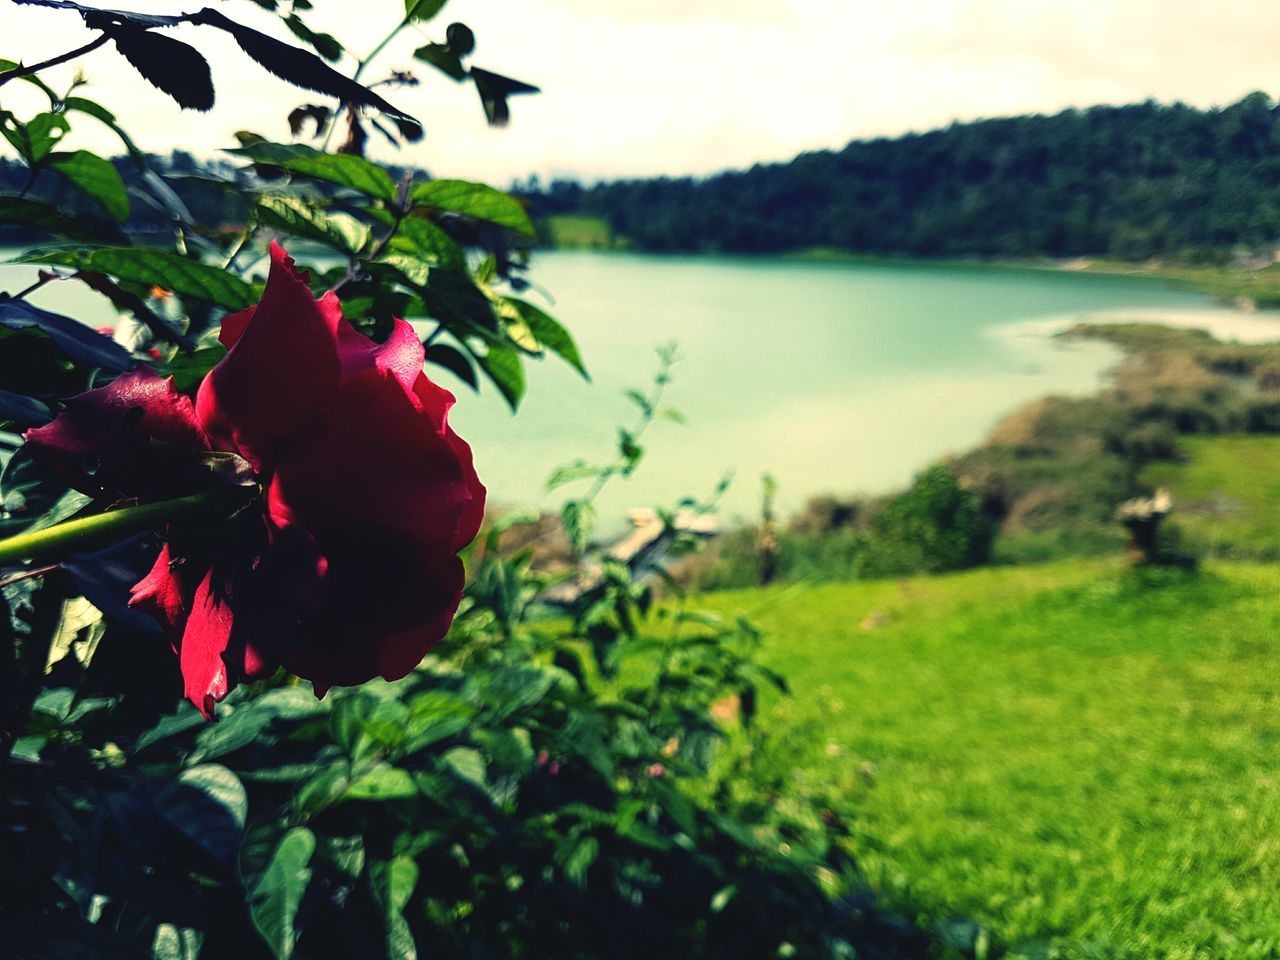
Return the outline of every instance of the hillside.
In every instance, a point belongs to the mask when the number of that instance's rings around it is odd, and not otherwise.
[[[1280,241],[1280,107],[1265,94],[1256,93],[1226,108],[1205,111],[1181,104],[1146,103],[962,123],[922,134],[853,142],[841,150],[804,153],[791,161],[703,178],[628,180],[589,186],[559,181],[529,193],[532,212],[551,226],[572,214],[570,238],[589,236],[593,245],[625,245],[648,251],[779,252],[821,248],[867,253],[962,257],[1067,257],[1107,255],[1130,261],[1162,256],[1198,260],[1225,259],[1236,246],[1268,251]],[[586,216],[602,220],[605,231],[581,229]]]
[[[1273,903],[1280,878],[1280,780],[1276,778],[1280,636],[1280,573],[1273,567],[1210,564],[1199,576],[1165,570],[1146,576],[1124,570],[1119,561],[1089,561],[896,581],[775,588],[709,596],[699,601],[729,614],[746,613],[767,632],[766,663],[789,676],[793,696],[764,705],[763,718],[786,738],[772,760],[781,774],[832,800],[830,814],[849,822],[852,852],[886,901],[979,956],[1087,958],[1268,958],[1280,955],[1280,926]]]

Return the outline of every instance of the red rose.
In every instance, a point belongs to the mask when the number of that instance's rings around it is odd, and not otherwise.
[[[223,320],[221,340],[230,352],[201,383],[195,404],[145,367],[71,400],[54,422],[26,434],[34,449],[87,493],[103,499],[159,499],[191,493],[209,480],[200,456],[211,450],[236,454],[249,463],[263,492],[253,506],[213,527],[175,524],[150,574],[134,587],[132,602],[150,611],[171,629],[188,696],[207,716],[239,678],[260,675],[280,665],[313,682],[319,697],[331,686],[404,677],[447,631],[461,596],[464,569],[456,553],[474,538],[482,518],[486,491],[475,475],[469,446],[448,427],[447,414],[455,398],[423,374],[423,347],[410,325],[398,319],[387,342],[378,346],[349,326],[332,292],[317,300],[282,249],[272,244],[270,275],[260,304]]]

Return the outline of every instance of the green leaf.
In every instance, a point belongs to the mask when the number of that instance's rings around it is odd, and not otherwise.
[[[176,254],[154,249],[115,247],[106,247],[84,252],[65,248],[51,251],[37,251],[19,258],[15,262],[30,263],[49,263],[108,274],[121,280],[159,287],[234,310],[241,310],[252,304],[256,299],[249,284],[225,270]]]
[[[588,501],[573,500],[566,503],[562,511],[562,524],[567,538],[574,552],[580,554],[585,551],[590,544],[597,520],[597,514],[594,505]]]
[[[290,171],[352,188],[373,197],[387,201],[395,200],[397,187],[385,169],[361,157],[348,154],[316,154],[311,156],[298,156],[282,164]]]
[[[164,820],[211,856],[217,862],[227,866],[233,863],[243,832],[248,805],[247,795],[243,785],[232,771],[215,763],[185,769],[174,782],[164,784],[157,793],[155,807]]]
[[[8,459],[0,476],[0,537],[13,536],[21,532],[39,530],[66,520],[81,510],[90,502],[90,498],[69,488],[48,466],[34,457],[27,446],[23,446]]]
[[[278,960],[287,960],[293,953],[299,932],[295,925],[298,909],[311,879],[310,863],[316,848],[315,835],[306,827],[297,827],[285,834],[277,845],[267,868],[250,895],[249,906],[254,925]]]
[[[25,124],[8,111],[0,111],[0,132],[32,168],[40,164],[64,135],[71,129],[64,115],[51,113],[38,114]]]
[[[348,799],[375,800],[393,800],[416,796],[418,790],[412,778],[406,771],[387,764],[379,764],[352,783],[344,796]]]
[[[525,208],[514,198],[487,185],[459,180],[434,180],[416,186],[411,193],[411,202],[416,206],[424,206],[488,222],[514,230],[532,238],[537,236]]]
[[[567,880],[574,886],[580,889],[585,889],[588,870],[598,857],[600,848],[599,841],[593,836],[588,835],[580,838],[570,846],[566,854],[560,860]]]
[[[483,755],[476,749],[464,747],[457,747],[446,752],[442,758],[446,766],[450,768],[458,777],[483,789],[486,785],[486,765]]]
[[[443,8],[447,0],[405,0],[405,20],[423,22],[430,20]]]
[[[169,362],[168,371],[173,377],[175,389],[181,392],[190,390],[198,385],[208,373],[226,354],[228,350],[220,344],[202,348],[190,353],[180,352]]]
[[[184,701],[174,713],[161,718],[155,725],[139,736],[134,746],[134,752],[139,752],[151,745],[173,736],[204,725],[208,722],[190,702]]]
[[[483,356],[478,356],[477,361],[486,374],[502,394],[513,411],[517,409],[526,387],[523,368],[519,353],[511,348],[492,344]]]
[[[358,255],[371,241],[371,231],[368,226],[345,214],[330,215],[315,202],[294,194],[271,194],[260,197],[254,210],[260,223],[324,244],[345,254]]]
[[[550,491],[569,483],[584,479],[595,479],[606,469],[599,466],[590,464],[581,460],[558,466],[547,479],[546,490]]]
[[[410,928],[403,915],[403,910],[408,903],[418,882],[419,868],[412,858],[402,855],[389,860],[372,862],[369,867],[370,882],[376,899],[382,907],[386,926],[385,941],[385,956],[390,960],[416,960],[417,950]]]
[[[465,255],[455,240],[438,226],[430,221],[421,217],[409,216],[401,222],[396,238],[402,245],[410,247],[423,258],[435,263],[461,271],[465,269]]]
[[[575,343],[568,331],[557,321],[538,307],[526,301],[516,298],[505,298],[507,302],[513,305],[538,342],[560,356],[581,373],[585,379],[590,379]]]
[[[281,144],[263,140],[245,144],[228,152],[246,157],[256,163],[277,166],[298,174],[348,187],[385,201],[395,200],[397,188],[389,173],[381,167],[361,157],[348,154],[326,154],[304,144]]]
[[[130,202],[124,181],[110,162],[88,151],[81,150],[66,154],[52,153],[47,160],[48,167],[64,176],[96,201],[118,222],[123,223],[129,216]]]

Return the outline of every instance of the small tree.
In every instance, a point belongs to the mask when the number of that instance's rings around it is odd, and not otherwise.
[[[874,523],[878,536],[918,561],[908,566],[932,572],[955,570],[980,565],[989,559],[995,534],[994,523],[983,513],[978,497],[961,486],[953,475],[942,465],[933,465],[917,476],[907,492],[890,501]]]

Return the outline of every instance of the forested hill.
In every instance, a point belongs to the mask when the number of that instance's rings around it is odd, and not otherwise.
[[[1183,105],[1140,104],[963,123],[923,134],[853,142],[841,150],[801,154],[795,160],[702,178],[627,180],[588,187],[560,181],[530,194],[534,216],[586,215],[604,218],[614,236],[641,250],[773,252],[822,247],[881,254],[1003,257],[1109,255],[1131,260],[1159,256],[1210,260],[1235,247],[1270,248],[1280,242],[1280,106],[1260,92],[1228,107],[1206,111]]]

